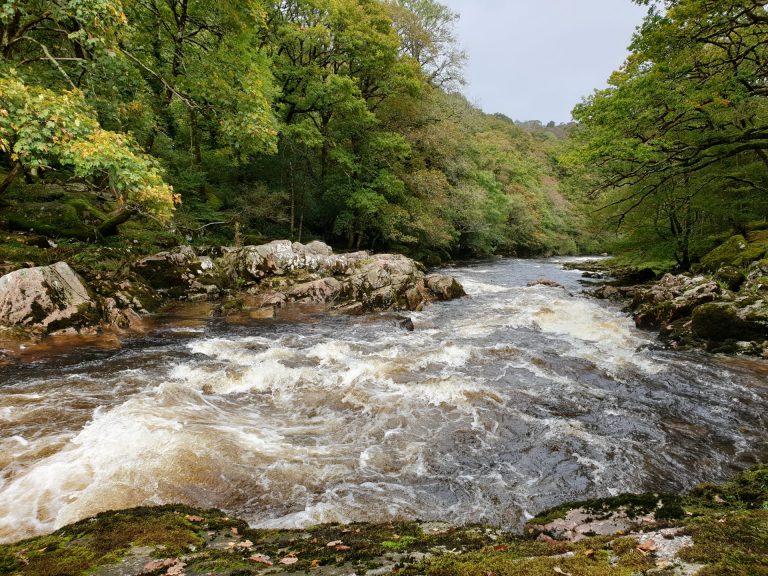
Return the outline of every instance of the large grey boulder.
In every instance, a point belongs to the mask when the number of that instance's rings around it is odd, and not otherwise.
[[[20,269],[0,277],[0,326],[33,329],[49,332],[84,325],[92,322],[96,311],[96,306],[83,282],[75,272],[65,262],[60,262],[49,266]]]

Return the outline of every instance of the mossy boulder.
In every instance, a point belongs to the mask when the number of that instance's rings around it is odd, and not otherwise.
[[[693,311],[691,328],[694,334],[700,339],[718,342],[723,342],[727,340],[748,341],[765,339],[768,335],[768,327],[762,324],[760,313],[757,309],[751,317],[746,309],[739,309],[733,303],[714,302],[699,306]]]
[[[717,271],[714,277],[718,281],[724,284],[730,291],[738,291],[741,286],[744,282],[746,278],[743,270],[734,266],[722,266]]]
[[[96,316],[96,305],[87,287],[78,275],[63,261],[50,266],[38,267],[17,270],[0,278],[0,326],[11,328],[21,327],[48,332],[91,324]]]
[[[735,235],[701,258],[701,264],[704,269],[713,272],[724,266],[744,267],[757,260],[764,258],[768,253],[768,231],[763,230],[750,233],[746,238],[741,235]]]

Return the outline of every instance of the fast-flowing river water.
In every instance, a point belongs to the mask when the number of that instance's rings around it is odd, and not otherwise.
[[[736,469],[767,458],[768,362],[655,350],[652,336],[635,330],[632,321],[615,308],[580,295],[579,272],[562,270],[558,262],[504,259],[452,269],[471,297],[434,305],[411,315],[416,329],[408,333],[384,317],[321,316],[233,325],[217,320],[169,324],[152,335],[127,342],[118,350],[78,350],[0,368],[0,541],[9,541],[46,531],[106,509],[175,502],[225,509],[259,527],[295,527],[331,521],[379,521],[400,517],[490,523],[513,528],[537,511],[563,501],[641,490],[679,490],[699,481],[725,479]],[[567,289],[525,285],[541,275],[559,281]]]

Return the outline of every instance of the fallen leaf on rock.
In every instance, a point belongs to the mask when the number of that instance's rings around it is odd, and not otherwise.
[[[199,516],[193,515],[186,515],[185,518],[188,521],[196,523],[205,521],[204,520],[204,518]]]
[[[249,557],[249,560],[255,562],[267,565],[268,566],[272,566],[273,564],[270,559],[270,557],[263,554],[256,554]]]
[[[637,547],[638,550],[644,553],[649,553],[654,551],[658,548],[656,544],[651,538],[639,544]]]
[[[554,568],[553,569],[554,572],[563,576],[573,576],[572,574],[564,571],[558,566]]]
[[[158,560],[147,563],[144,567],[143,571],[146,573],[154,572],[165,568],[169,569],[164,573],[169,576],[183,576],[186,563],[177,558],[173,559],[167,558],[169,559]]]
[[[555,539],[545,534],[540,534],[537,538],[538,541],[544,542],[548,544],[553,544],[557,542]]]
[[[162,560],[158,560],[152,561],[146,564],[143,569],[144,572],[153,572],[172,565],[174,561],[173,559],[166,559]]]
[[[182,576],[185,574],[184,569],[187,564],[181,561],[177,561],[177,563],[170,567],[166,572],[166,576]]]
[[[286,565],[292,565],[298,562],[299,560],[297,557],[293,556],[288,556],[281,559],[279,563]]]
[[[328,547],[335,547],[344,543],[340,540],[336,540],[334,541],[329,542],[325,545]]]
[[[28,551],[27,549],[23,549],[19,551],[18,551],[15,556],[20,563],[25,566],[29,564],[29,561],[27,555]]]

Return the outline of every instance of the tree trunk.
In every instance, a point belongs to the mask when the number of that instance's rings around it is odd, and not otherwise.
[[[119,232],[117,227],[129,220],[135,212],[135,209],[125,207],[117,210],[110,215],[100,226],[98,231],[102,237],[106,237],[115,235]]]
[[[0,197],[4,194],[21,171],[22,167],[20,163],[16,162],[13,166],[10,171],[3,180],[0,184]]]

